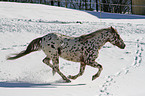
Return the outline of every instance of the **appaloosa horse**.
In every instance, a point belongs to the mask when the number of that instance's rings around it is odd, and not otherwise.
[[[19,53],[14,56],[6,58],[8,59],[6,60],[11,60],[16,59],[32,52],[42,49],[46,55],[47,55],[45,59],[42,61],[53,69],[53,75],[56,71],[66,82],[72,82],[68,79],[75,79],[83,74],[85,69],[86,65],[88,65],[92,67],[97,68],[99,69],[97,73],[96,74],[92,76],[92,80],[96,79],[100,74],[102,70],[103,69],[101,65],[94,60],[98,57],[99,51],[99,50],[106,42],[110,42],[112,44],[117,46],[122,49],[126,48],[125,47],[125,45],[123,41],[120,37],[118,33],[114,28],[110,27],[108,28],[102,29],[86,35],[83,35],[79,37],[71,37],[59,34],[54,33],[50,33],[44,36],[33,40],[28,46],[25,50]],[[80,62],[80,70],[78,74],[74,76],[69,75],[67,78],[59,69],[59,56],[67,60],[69,60],[75,62]],[[53,64],[53,66],[50,62],[51,59]]]

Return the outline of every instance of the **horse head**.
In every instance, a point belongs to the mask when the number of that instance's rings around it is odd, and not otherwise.
[[[124,42],[118,33],[116,29],[114,29],[111,25],[110,30],[111,35],[108,40],[111,44],[112,44],[120,48],[120,49],[124,49],[125,47],[126,46]]]

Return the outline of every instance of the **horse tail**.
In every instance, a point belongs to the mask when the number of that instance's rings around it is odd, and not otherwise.
[[[20,53],[14,55],[16,56],[8,57],[7,60],[13,60],[19,58],[28,54],[32,52],[37,51],[41,49],[41,45],[42,37],[40,38],[34,39],[34,40],[30,42],[31,43],[27,46],[26,50],[20,52]]]

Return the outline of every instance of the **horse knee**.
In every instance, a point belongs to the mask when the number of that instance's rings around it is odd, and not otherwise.
[[[83,72],[81,72],[80,71],[79,76],[82,76],[83,74]]]
[[[41,61],[46,64],[51,60],[49,58],[45,58]]]
[[[59,64],[59,58],[53,58],[52,60],[53,64]]]

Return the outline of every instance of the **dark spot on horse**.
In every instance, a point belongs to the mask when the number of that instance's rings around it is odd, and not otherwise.
[[[82,62],[84,62],[84,57],[82,55],[80,58],[81,63]]]
[[[55,48],[54,45],[51,45],[52,48]]]
[[[58,54],[61,55],[61,49],[62,48],[58,47]]]
[[[84,43],[88,43],[88,39],[87,41]]]
[[[59,63],[59,59],[57,57],[56,59],[56,63],[58,64]]]
[[[51,52],[50,50],[49,52]]]
[[[85,51],[85,55],[88,55],[88,53],[89,52]]]
[[[50,44],[46,44],[49,46],[50,46]]]
[[[76,51],[80,51],[80,49],[78,47],[75,51],[76,53]]]
[[[51,40],[51,38],[52,37],[48,36],[49,39],[47,40]]]
[[[84,50],[83,46],[82,49],[81,47],[82,51]]]
[[[44,40],[45,42],[45,37]]]
[[[56,43],[52,42],[50,43],[54,44]]]

